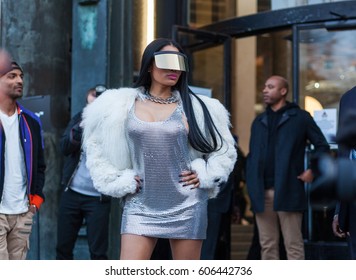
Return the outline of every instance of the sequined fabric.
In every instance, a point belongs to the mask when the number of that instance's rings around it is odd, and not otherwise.
[[[189,170],[190,161],[188,147],[187,132],[182,119],[183,111],[180,103],[170,117],[164,121],[158,122],[147,122],[139,120],[135,115],[133,107],[130,111],[127,123],[127,132],[129,140],[129,146],[134,169],[142,180],[142,188],[138,193],[126,196],[122,220],[121,232],[160,238],[193,239],[202,239],[206,238],[207,216],[207,202],[208,196],[206,191],[201,189],[192,189],[188,186],[184,187],[179,181],[179,174],[184,170]]]

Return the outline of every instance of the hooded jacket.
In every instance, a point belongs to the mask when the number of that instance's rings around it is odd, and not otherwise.
[[[22,146],[25,161],[27,181],[27,186],[26,190],[30,205],[35,205],[39,209],[44,200],[44,195],[42,191],[45,180],[45,171],[46,167],[44,159],[44,144],[42,136],[42,131],[40,119],[32,112],[26,109],[19,104],[17,104],[17,111],[19,122],[20,138],[21,148]],[[1,202],[4,186],[5,162],[5,141],[11,141],[11,139],[6,139],[4,130],[0,121],[0,202]]]
[[[84,109],[82,125],[83,129],[83,147],[87,156],[87,165],[94,183],[94,187],[104,194],[116,197],[122,197],[130,193],[132,194],[136,192],[135,172],[132,167],[126,134],[126,121],[128,114],[136,99],[143,92],[138,88],[122,88],[116,89],[108,90],[102,95]],[[230,124],[229,119],[229,114],[222,104],[216,99],[200,96],[207,107],[215,124],[223,138],[222,148],[208,155],[204,155],[190,147],[191,167],[197,172],[200,183],[200,188],[208,189],[209,193],[209,197],[215,197],[219,191],[219,186],[226,182],[234,166],[236,159],[236,151],[234,145],[234,140],[229,129]],[[199,127],[204,132],[204,121],[202,108],[198,101],[192,97],[193,106]]]

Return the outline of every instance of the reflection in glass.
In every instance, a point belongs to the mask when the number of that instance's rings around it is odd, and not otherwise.
[[[301,30],[300,35],[300,105],[304,104],[305,98],[310,97],[315,99],[325,108],[337,108],[341,95],[351,88],[356,85],[356,57],[355,53],[356,39],[356,30],[342,31],[335,31],[331,32],[323,28],[318,29],[306,30]]]

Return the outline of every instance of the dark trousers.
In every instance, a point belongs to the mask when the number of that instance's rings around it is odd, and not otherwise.
[[[231,239],[230,235],[231,229],[231,215],[230,211],[226,213],[221,213],[212,211],[208,211],[208,220],[207,235],[205,240],[203,241],[201,253],[201,260],[223,260],[230,259],[230,253],[231,249],[230,247]]]
[[[87,236],[91,259],[107,259],[108,239],[109,220],[110,208],[110,199],[83,195],[67,188],[62,194],[59,208],[58,221],[56,255],[56,259],[69,260],[73,259],[73,251],[80,229],[85,219],[87,231]]]
[[[214,260],[217,246],[219,238],[219,235],[221,223],[222,213],[210,211],[209,213],[208,211],[208,220],[207,235],[205,240],[203,241],[201,253],[201,259],[204,260]]]

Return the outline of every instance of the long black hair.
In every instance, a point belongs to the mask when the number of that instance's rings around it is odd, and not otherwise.
[[[191,146],[195,149],[203,153],[210,153],[221,148],[222,144],[222,137],[215,125],[209,112],[206,106],[200,98],[196,94],[192,92],[188,86],[188,75],[183,70],[180,77],[173,89],[178,90],[180,93],[184,110],[186,115],[189,127],[188,139]],[[149,71],[154,59],[154,53],[159,51],[165,46],[170,45],[176,47],[182,54],[184,52],[180,45],[176,42],[172,40],[164,38],[160,38],[153,41],[146,47],[142,57],[140,72],[138,77],[134,85],[136,87],[144,87],[146,91],[150,89],[151,83],[151,77]],[[205,129],[205,135],[200,129],[197,123],[192,104],[192,98],[196,98],[202,107],[204,117]]]

